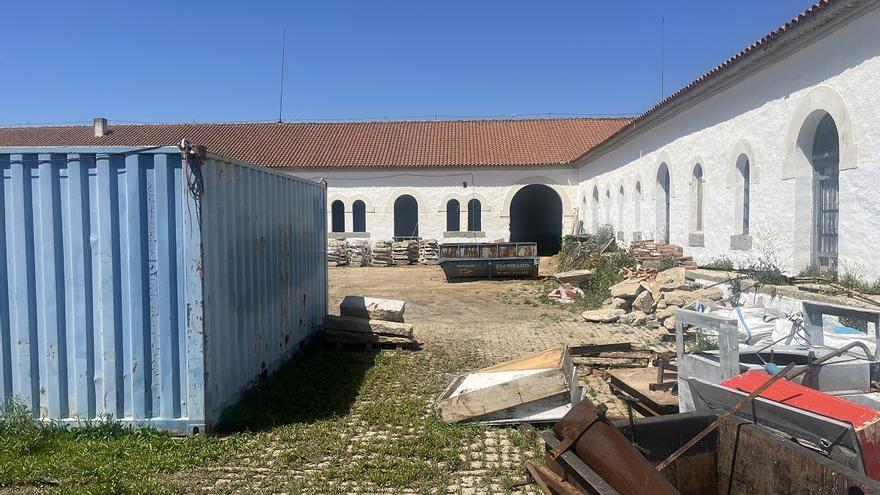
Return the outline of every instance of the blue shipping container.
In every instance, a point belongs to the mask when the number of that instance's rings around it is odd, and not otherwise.
[[[260,375],[270,372],[311,338],[327,310],[326,186],[215,155],[185,159],[177,147],[146,149],[78,148],[0,148],[0,286],[0,397],[14,396],[31,407],[36,417],[74,422],[109,415],[125,423],[146,424],[180,433],[204,432],[216,424],[223,409]]]

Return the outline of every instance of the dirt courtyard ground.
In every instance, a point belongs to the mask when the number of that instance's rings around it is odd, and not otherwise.
[[[439,266],[414,265],[394,268],[330,268],[329,312],[338,314],[338,306],[345,295],[358,295],[406,300],[405,320],[413,324],[416,338],[427,347],[465,350],[484,359],[490,364],[566,344],[571,346],[595,343],[630,342],[651,346],[655,340],[653,331],[624,325],[585,323],[580,315],[558,304],[542,304],[537,301],[545,285],[538,280],[483,280],[453,283],[447,282]]]
[[[389,268],[330,268],[329,312],[336,315],[345,294],[392,298],[407,301],[405,319],[413,325],[422,350],[385,350],[341,349],[317,344],[295,355],[267,378],[257,381],[225,414],[216,435],[174,439],[158,432],[142,434],[109,424],[80,433],[41,428],[27,421],[5,423],[10,428],[0,428],[0,493],[135,493],[220,495],[225,494],[381,494],[428,495],[539,494],[536,486],[514,486],[524,475],[523,462],[543,459],[542,446],[517,428],[442,423],[433,409],[435,399],[454,376],[529,353],[561,346],[629,341],[646,347],[652,344],[654,331],[623,326],[584,323],[577,311],[546,301],[547,284],[539,280],[489,280],[449,284],[438,266],[409,266]],[[584,366],[580,377],[591,401],[608,405],[612,415],[625,415],[623,405],[611,394],[600,373],[588,373]]]

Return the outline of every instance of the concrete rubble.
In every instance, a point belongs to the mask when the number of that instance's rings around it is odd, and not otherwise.
[[[637,326],[651,324],[663,329],[663,334],[674,330],[675,322],[674,312],[678,309],[688,307],[701,300],[716,302],[723,299],[723,291],[719,288],[702,288],[696,284],[685,279],[685,267],[676,267],[658,273],[652,269],[627,270],[625,274],[626,279],[610,288],[612,298],[607,300],[601,309],[583,312],[582,316],[586,321],[606,323],[618,322]]]

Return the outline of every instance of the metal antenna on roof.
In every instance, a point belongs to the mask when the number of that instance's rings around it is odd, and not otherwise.
[[[661,17],[661,40],[660,63],[660,100],[662,101],[665,96],[664,79],[665,46],[665,17]]]
[[[280,88],[279,105],[279,112],[278,123],[282,123],[283,96],[284,82],[284,66],[285,58],[286,36],[286,26],[283,30],[282,48],[281,61]]]

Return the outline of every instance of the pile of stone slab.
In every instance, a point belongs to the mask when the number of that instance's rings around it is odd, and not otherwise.
[[[358,296],[346,296],[340,305],[340,316],[326,315],[322,325],[322,333],[325,341],[337,344],[392,344],[407,346],[415,344],[412,324],[404,322],[405,301]]]
[[[392,242],[391,254],[394,264],[398,266],[406,265],[417,264],[419,259],[419,242],[416,240],[405,240],[407,241]]]
[[[328,239],[327,261],[329,266],[345,266],[349,264],[347,245],[346,241],[343,239]]]
[[[348,259],[351,266],[358,266],[363,267],[370,266],[371,258],[371,249],[369,241],[361,239],[354,239],[348,241],[347,249]]]
[[[421,240],[419,246],[419,263],[425,265],[438,265],[438,258],[439,248],[438,241],[433,239]]]
[[[696,283],[686,280],[684,267],[677,267],[657,273],[652,270],[641,269],[637,271],[629,272],[630,277],[611,287],[611,297],[600,310],[583,312],[582,316],[586,321],[607,323],[618,322],[637,326],[646,325],[661,328],[664,333],[674,332],[675,324],[675,310],[683,308],[688,308],[698,301],[720,301],[725,296],[720,288],[702,288]]]
[[[698,268],[694,262],[692,257],[687,257],[683,255],[683,248],[677,245],[658,242],[649,239],[634,241],[630,244],[630,255],[644,266],[656,268],[666,261],[671,260],[675,262],[676,266],[680,266],[689,269],[694,269]]]
[[[378,241],[372,246],[371,253],[371,259],[370,266],[379,267],[395,266],[392,257],[392,243],[389,241]]]

